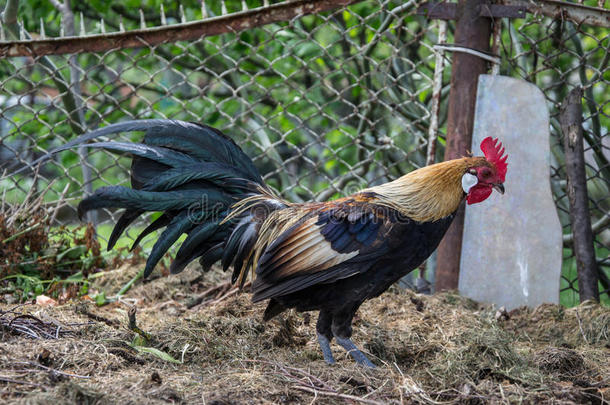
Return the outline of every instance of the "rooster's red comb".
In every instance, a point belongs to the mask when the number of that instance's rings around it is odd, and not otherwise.
[[[484,155],[487,160],[495,165],[497,172],[497,174],[501,181],[504,182],[507,169],[507,155],[503,156],[505,150],[501,142],[499,142],[497,138],[487,137],[481,143],[480,147]]]

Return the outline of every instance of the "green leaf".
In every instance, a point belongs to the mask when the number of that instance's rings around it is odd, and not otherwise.
[[[86,254],[86,253],[88,249],[86,245],[78,245],[73,247],[72,247],[65,251],[58,254],[57,257],[57,262],[60,262],[65,259],[77,259]]]
[[[320,47],[315,43],[311,42],[306,42],[296,47],[296,54],[300,57],[304,59],[308,59],[312,57],[316,57],[321,55],[322,51]]]
[[[105,292],[101,292],[95,296],[96,305],[98,306],[102,306],[107,303],[106,302]]]
[[[140,353],[146,353],[151,354],[165,361],[176,364],[182,364],[182,361],[177,360],[167,353],[162,351],[155,348],[147,347],[144,346],[130,345]]]
[[[278,31],[275,33],[275,37],[281,40],[287,40],[292,39],[296,37],[296,35],[294,32],[287,30],[283,30]]]
[[[147,343],[147,342],[146,338],[138,334],[136,334],[133,338],[131,344],[130,342],[130,346],[135,347],[146,347]]]
[[[81,296],[85,295],[87,294],[89,290],[89,286],[87,282],[86,282],[80,287],[79,294]]]

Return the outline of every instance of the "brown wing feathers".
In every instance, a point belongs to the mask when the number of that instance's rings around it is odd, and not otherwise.
[[[346,260],[356,254],[343,255],[334,250],[321,232],[321,228],[317,223],[319,218],[315,215],[287,232],[288,236],[278,244],[267,249],[259,262],[257,272],[257,276],[268,276],[272,278],[282,278],[299,273],[308,273],[323,270],[331,266],[338,261]]]
[[[271,271],[275,268],[286,266],[287,267],[297,261],[299,257],[304,258],[310,254],[311,248],[325,240],[316,228],[310,229],[308,228],[296,234],[296,236],[288,240],[272,253],[263,257],[268,261],[261,260],[259,263],[260,274]]]
[[[286,228],[284,224],[276,222],[274,226],[285,229],[279,236],[265,247],[257,266],[256,273],[257,277],[253,284],[254,296],[255,301],[299,290],[313,284],[332,279],[343,278],[368,268],[366,262],[383,255],[384,250],[376,240],[383,223],[390,227],[387,218],[376,216],[370,204],[350,199],[311,207],[304,206],[296,221],[294,211],[291,218],[292,225]],[[348,265],[352,262],[360,264],[356,266]]]

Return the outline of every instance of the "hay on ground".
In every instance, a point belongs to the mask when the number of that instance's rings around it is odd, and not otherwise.
[[[203,276],[192,269],[177,276],[163,277],[135,286],[127,295],[128,300],[98,307],[93,302],[77,301],[54,307],[27,305],[15,308],[0,304],[0,311],[13,310],[12,317],[27,315],[53,325],[64,325],[71,333],[52,338],[41,335],[34,338],[16,333],[2,333],[0,344],[0,401],[32,403],[202,403],[334,403],[494,403],[505,402],[548,403],[601,403],[610,397],[609,309],[590,302],[568,310],[552,304],[533,309],[520,308],[495,319],[496,310],[450,293],[424,296],[396,289],[364,304],[355,319],[353,339],[379,367],[371,371],[355,364],[340,347],[332,345],[338,363],[332,367],[325,364],[315,338],[315,314],[288,312],[267,323],[262,323],[263,304],[252,305],[248,294],[225,289],[226,275],[216,270]],[[114,278],[129,280],[140,268],[123,268],[123,273],[111,272],[107,279],[101,277],[89,288],[98,290],[120,286]],[[137,326],[150,335],[148,343],[128,328],[128,312],[131,303],[137,306]]]

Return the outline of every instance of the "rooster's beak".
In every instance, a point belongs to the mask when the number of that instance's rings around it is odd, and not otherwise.
[[[500,194],[504,194],[505,190],[504,185],[501,183],[497,183],[492,185],[494,189],[498,191]]]

